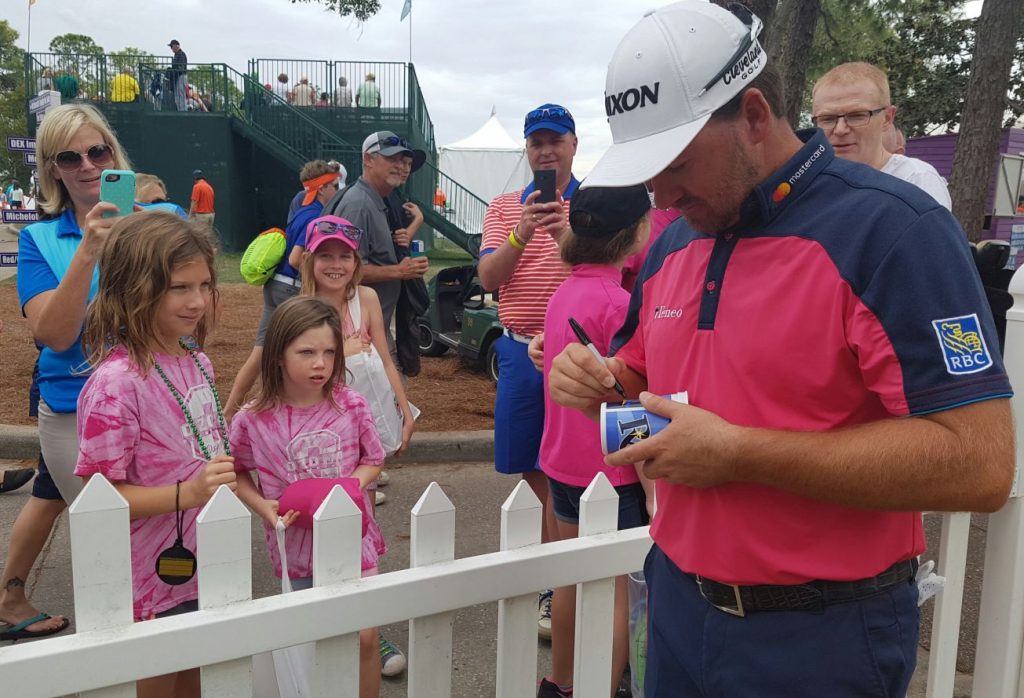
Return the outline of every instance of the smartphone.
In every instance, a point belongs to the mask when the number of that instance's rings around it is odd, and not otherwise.
[[[556,201],[555,190],[555,179],[556,171],[552,169],[534,171],[534,188],[542,193],[535,201],[535,203],[546,203]]]
[[[103,217],[122,216],[129,215],[134,211],[135,195],[135,172],[126,170],[104,170],[101,174],[101,181],[100,200],[114,204],[119,208],[117,213],[105,213]]]

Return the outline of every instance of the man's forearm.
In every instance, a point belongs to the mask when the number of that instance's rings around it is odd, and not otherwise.
[[[820,432],[789,432],[760,429],[741,429],[731,463],[736,480],[774,486],[806,497],[858,508],[890,510],[996,511],[1004,504],[1012,481],[1015,464],[1014,432],[1008,399],[988,400],[923,417],[895,418],[834,431]]]
[[[380,266],[363,263],[362,268],[362,278],[361,283],[378,283],[402,279],[401,278],[399,265],[388,265]]]
[[[506,240],[496,250],[480,257],[478,265],[478,272],[481,283],[486,291],[493,291],[509,280],[514,273],[522,253],[514,247]]]

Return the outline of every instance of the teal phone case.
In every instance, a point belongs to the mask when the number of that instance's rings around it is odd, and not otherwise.
[[[103,217],[110,217],[116,215],[124,216],[132,213],[134,209],[135,189],[135,172],[128,170],[104,170],[101,174],[101,183],[100,200],[111,203],[117,206],[119,210],[117,214],[105,213]]]

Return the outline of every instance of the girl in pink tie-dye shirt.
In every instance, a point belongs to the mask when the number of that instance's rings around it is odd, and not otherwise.
[[[234,460],[228,455],[226,430],[208,358],[200,350],[217,303],[213,250],[208,233],[170,213],[145,211],[122,218],[112,228],[99,261],[99,289],[86,315],[83,339],[93,371],[77,400],[80,453],[75,473],[85,479],[99,473],[106,477],[129,503],[134,615],[138,621],[197,609],[197,583],[192,565],[169,559],[164,552],[173,547],[196,551],[196,516],[221,483],[235,489]],[[198,668],[137,682],[139,697],[168,695],[199,696],[200,680]]]
[[[379,475],[385,456],[369,407],[362,395],[344,386],[344,341],[340,316],[334,307],[318,298],[295,297],[280,304],[270,319],[261,360],[261,388],[254,401],[243,408],[231,421],[231,443],[235,454],[239,497],[265,521],[268,549],[276,575],[287,573],[297,589],[311,585],[313,532],[309,525],[294,525],[300,515],[297,511],[279,512],[279,499],[289,484],[311,478],[357,478],[367,518],[362,544],[362,564],[364,575],[376,573],[378,557],[386,550],[379,526],[368,512],[372,511],[366,489]],[[378,696],[381,670],[376,628],[360,631],[360,696]],[[286,524],[285,536],[288,570],[283,570],[274,530],[279,517]],[[259,484],[254,483],[249,472],[257,473]]]

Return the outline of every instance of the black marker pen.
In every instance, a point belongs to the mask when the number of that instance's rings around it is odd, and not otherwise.
[[[597,349],[580,325],[571,316],[568,321],[572,330],[579,341],[594,354],[603,366],[606,366],[606,360]],[[621,396],[624,401],[627,400],[623,386],[616,379],[614,387],[615,391]]]

